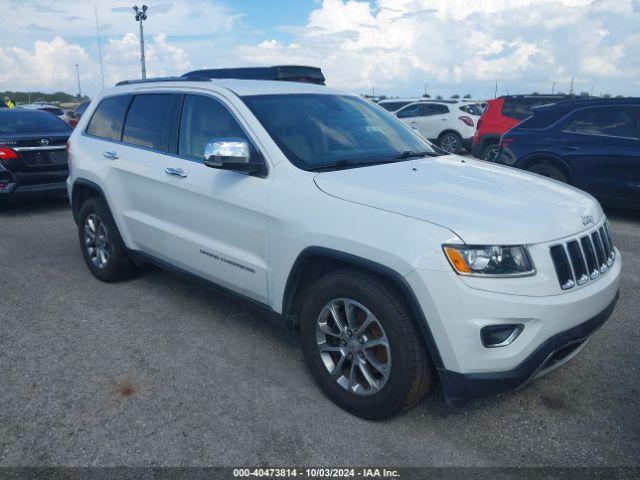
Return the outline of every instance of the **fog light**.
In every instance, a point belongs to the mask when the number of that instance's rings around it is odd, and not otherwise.
[[[520,334],[524,330],[524,325],[520,324],[505,324],[501,325],[496,325],[486,326],[482,328],[480,333],[482,344],[488,348],[493,348],[506,346],[512,343]]]

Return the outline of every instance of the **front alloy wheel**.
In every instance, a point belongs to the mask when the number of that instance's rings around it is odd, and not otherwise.
[[[300,339],[305,359],[315,380],[326,395],[339,406],[356,415],[370,419],[387,418],[414,406],[422,399],[431,386],[431,369],[425,343],[412,314],[405,301],[393,285],[372,273],[345,267],[325,274],[304,294],[304,302],[300,317]]]
[[[316,339],[319,353],[323,363],[329,373],[342,388],[359,396],[367,396],[379,392],[387,382],[391,369],[391,352],[388,339],[382,325],[369,309],[352,299],[342,298],[329,301],[321,311],[316,324]]]

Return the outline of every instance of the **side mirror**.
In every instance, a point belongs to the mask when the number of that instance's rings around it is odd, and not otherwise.
[[[251,162],[251,155],[249,143],[245,139],[237,138],[218,138],[210,141],[206,144],[204,154],[204,164],[209,167],[219,169],[235,171],[250,174],[258,174],[264,172],[264,164],[262,161],[256,162]]]
[[[76,118],[77,115],[75,111],[68,111],[67,114],[68,117],[71,118]]]

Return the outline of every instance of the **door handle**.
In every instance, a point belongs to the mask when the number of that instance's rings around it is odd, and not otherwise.
[[[118,154],[114,151],[104,151],[103,153],[103,157],[114,160],[119,158]]]
[[[416,123],[418,122],[414,120],[410,122],[412,125],[418,124]]]
[[[179,178],[183,178],[187,177],[187,174],[180,168],[167,167],[164,171],[167,174],[179,177]]]

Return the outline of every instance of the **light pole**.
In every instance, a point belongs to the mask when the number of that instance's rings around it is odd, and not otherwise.
[[[79,65],[77,64],[75,64],[77,78],[78,94],[78,98],[80,98],[82,97],[81,90],[79,72]]]
[[[147,6],[144,4],[140,10],[136,4],[133,8],[135,15],[135,19],[138,23],[139,21],[140,35],[141,65],[142,79],[145,80],[146,78],[145,55],[144,50],[143,21],[147,19]]]

